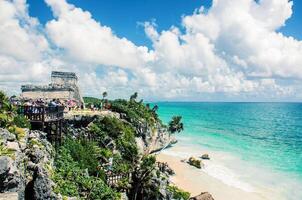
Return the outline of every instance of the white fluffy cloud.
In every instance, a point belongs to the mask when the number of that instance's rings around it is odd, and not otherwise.
[[[47,54],[49,50],[48,42],[42,33],[38,29],[39,24],[38,20],[29,16],[25,0],[5,1],[0,1],[0,75],[0,89],[6,90],[12,93],[20,93],[20,83],[42,81],[45,76],[45,70],[48,66],[47,63],[48,61],[44,59],[44,54]]]
[[[46,39],[38,33],[35,30],[38,23],[36,19],[28,16],[27,12],[27,8],[23,0],[17,0],[12,3],[7,1],[0,1],[0,39],[0,54],[7,56],[12,57],[18,60],[26,60],[26,61],[40,58],[40,54],[48,48],[48,45]]]
[[[121,38],[115,35],[112,29],[93,18],[89,12],[68,3],[64,0],[44,0],[53,12],[54,18],[42,26],[37,19],[29,16],[25,0],[2,0],[0,6],[0,88],[17,91],[22,83],[33,82],[47,82],[47,77],[52,69],[69,70],[77,72],[80,76],[80,81],[83,92],[87,95],[98,95],[106,89],[112,97],[125,97],[137,90],[144,99],[213,100],[227,98],[233,100],[274,100],[278,99],[301,100],[301,96],[294,95],[302,90],[300,86],[302,77],[302,42],[278,32],[279,27],[285,26],[286,22],[292,15],[292,2],[288,0],[261,0],[257,2],[253,0],[238,0],[234,1],[214,0],[212,7],[207,9],[200,7],[190,15],[181,17],[183,29],[171,25],[171,29],[158,31],[155,22],[146,22],[144,26],[146,35],[152,42],[152,49],[136,45],[125,37]]]
[[[286,20],[291,16],[293,2],[286,0],[263,0],[257,3],[253,0],[236,1],[229,1],[215,0],[210,10],[206,13],[201,10],[191,16],[184,16],[183,23],[188,33],[195,34],[201,33],[207,36],[220,54],[224,52],[226,57],[235,58],[243,64],[237,62],[246,76],[267,77],[283,77],[302,78],[302,56],[302,42],[291,37],[287,37],[276,31],[284,25]]]
[[[46,30],[50,38],[54,43],[57,46],[63,49],[70,56],[72,60],[78,60],[82,62],[86,62],[96,64],[101,64],[111,66],[116,66],[128,68],[136,68],[141,66],[152,59],[152,53],[148,52],[148,48],[143,46],[137,46],[133,43],[125,38],[119,38],[114,35],[110,27],[100,25],[100,23],[93,19],[90,13],[67,3],[67,2],[60,0],[46,0],[47,3],[51,8],[57,19],[52,20],[46,24]]]

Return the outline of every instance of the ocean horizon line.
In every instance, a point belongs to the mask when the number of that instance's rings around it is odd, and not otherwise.
[[[147,103],[289,103],[298,104],[302,104],[302,101],[144,101]]]

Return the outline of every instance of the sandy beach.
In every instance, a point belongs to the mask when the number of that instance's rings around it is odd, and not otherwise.
[[[235,187],[230,186],[204,172],[200,169],[193,167],[186,163],[182,162],[180,157],[171,155],[163,151],[156,156],[158,161],[163,162],[167,162],[170,167],[175,171],[175,175],[171,177],[171,181],[180,188],[191,193],[191,196],[195,196],[201,193],[206,191],[212,194],[215,200],[259,200],[276,199],[280,199],[277,197],[273,197],[273,193],[268,195],[265,191],[260,193],[256,192],[248,192]],[[178,147],[174,147],[168,150],[173,152],[173,148],[179,149]],[[202,162],[207,166],[207,161]]]

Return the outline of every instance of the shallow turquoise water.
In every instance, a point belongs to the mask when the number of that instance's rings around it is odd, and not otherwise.
[[[188,140],[183,140],[194,145],[200,145],[209,149],[227,152],[238,157],[242,160],[263,166],[274,172],[281,172],[292,178],[302,182],[302,104],[298,103],[206,103],[161,102],[156,104],[159,106],[159,114],[162,120],[167,123],[173,115],[182,115],[185,126],[185,131],[180,134],[179,137]]]

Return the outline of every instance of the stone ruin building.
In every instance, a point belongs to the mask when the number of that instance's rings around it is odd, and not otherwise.
[[[41,98],[49,100],[52,99],[57,99],[66,100],[71,99],[76,100],[80,105],[84,102],[79,90],[78,83],[78,79],[77,75],[73,72],[66,72],[52,71],[51,76],[51,83],[48,85],[22,85],[21,88],[22,94],[20,95],[24,98],[33,99],[37,99]]]

